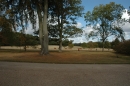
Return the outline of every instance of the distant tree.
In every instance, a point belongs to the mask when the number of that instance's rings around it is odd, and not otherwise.
[[[113,48],[119,44],[120,42],[118,38],[117,37],[114,41],[113,40],[111,44],[112,48]]]
[[[99,48],[102,48],[102,42],[97,42]]]
[[[88,48],[94,48],[94,45],[92,41],[91,41],[87,43]]]
[[[109,41],[105,41],[104,47],[109,49],[110,47],[111,49],[111,43]]]
[[[81,46],[82,43],[74,43],[74,46]]]
[[[71,42],[67,39],[63,40],[62,44],[64,47],[69,46],[67,45]]]
[[[114,47],[114,50],[118,53],[123,54],[130,55],[130,40],[125,40],[127,41],[121,42],[117,45]]]
[[[93,11],[92,12],[88,11],[85,15],[84,17],[86,22],[87,22],[87,25],[92,26],[93,31],[90,32],[88,36],[89,37],[100,37],[100,38],[102,42],[102,51],[104,51],[104,47],[105,41],[106,41],[108,37],[113,35],[117,37],[122,37],[120,38],[124,39],[124,33],[122,29],[119,25],[119,24],[121,20],[122,12],[124,9],[124,7],[119,4],[115,4],[114,2],[110,2],[110,3],[105,5],[101,4],[98,6],[94,7]]]
[[[51,38],[50,36],[49,41],[49,45],[58,45],[58,43],[59,39],[55,38]]]
[[[87,48],[87,42],[86,44],[85,42],[81,44],[82,49],[83,48]]]

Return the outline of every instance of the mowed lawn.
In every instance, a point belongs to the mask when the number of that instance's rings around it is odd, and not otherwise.
[[[5,51],[1,50],[0,51],[0,61],[4,61],[19,62],[28,62],[45,63],[51,63],[68,64],[130,64],[130,56],[123,55],[119,54],[117,54],[114,52],[113,51],[105,52],[97,51],[99,52],[93,51],[84,51],[86,50],[82,51],[64,51],[60,53],[57,51],[50,51],[50,54],[49,55],[45,55],[41,56],[38,51],[29,51],[25,52],[21,51],[21,52],[13,50],[8,51],[4,50]]]

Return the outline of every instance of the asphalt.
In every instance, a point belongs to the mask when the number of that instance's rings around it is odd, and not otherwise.
[[[35,63],[28,63],[10,62],[0,62],[0,86],[130,86],[130,64],[53,64]]]

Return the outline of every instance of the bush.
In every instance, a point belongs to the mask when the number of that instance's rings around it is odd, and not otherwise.
[[[86,47],[87,49],[87,43],[83,43],[82,42],[81,47],[85,49]]]
[[[69,44],[68,46],[70,49],[73,48],[74,45],[73,44]]]
[[[119,44],[114,47],[114,50],[119,53],[124,54],[130,55],[130,40],[127,40],[127,41],[119,43]]]

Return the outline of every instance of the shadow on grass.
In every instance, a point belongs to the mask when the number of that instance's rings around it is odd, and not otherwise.
[[[116,53],[112,51],[110,52],[88,51],[84,50],[80,51],[73,50],[69,51],[66,50],[60,53],[56,50],[52,50],[49,55],[44,55],[42,56],[40,55],[38,50],[27,50],[26,53],[23,49],[22,51],[20,50],[16,50],[12,49],[14,50],[8,49],[9,50],[3,49],[1,50],[0,51],[0,61],[17,62],[23,62],[40,63],[48,63],[65,64],[130,64],[130,56],[122,55],[123,54],[118,55],[119,57],[117,58],[117,54]]]

